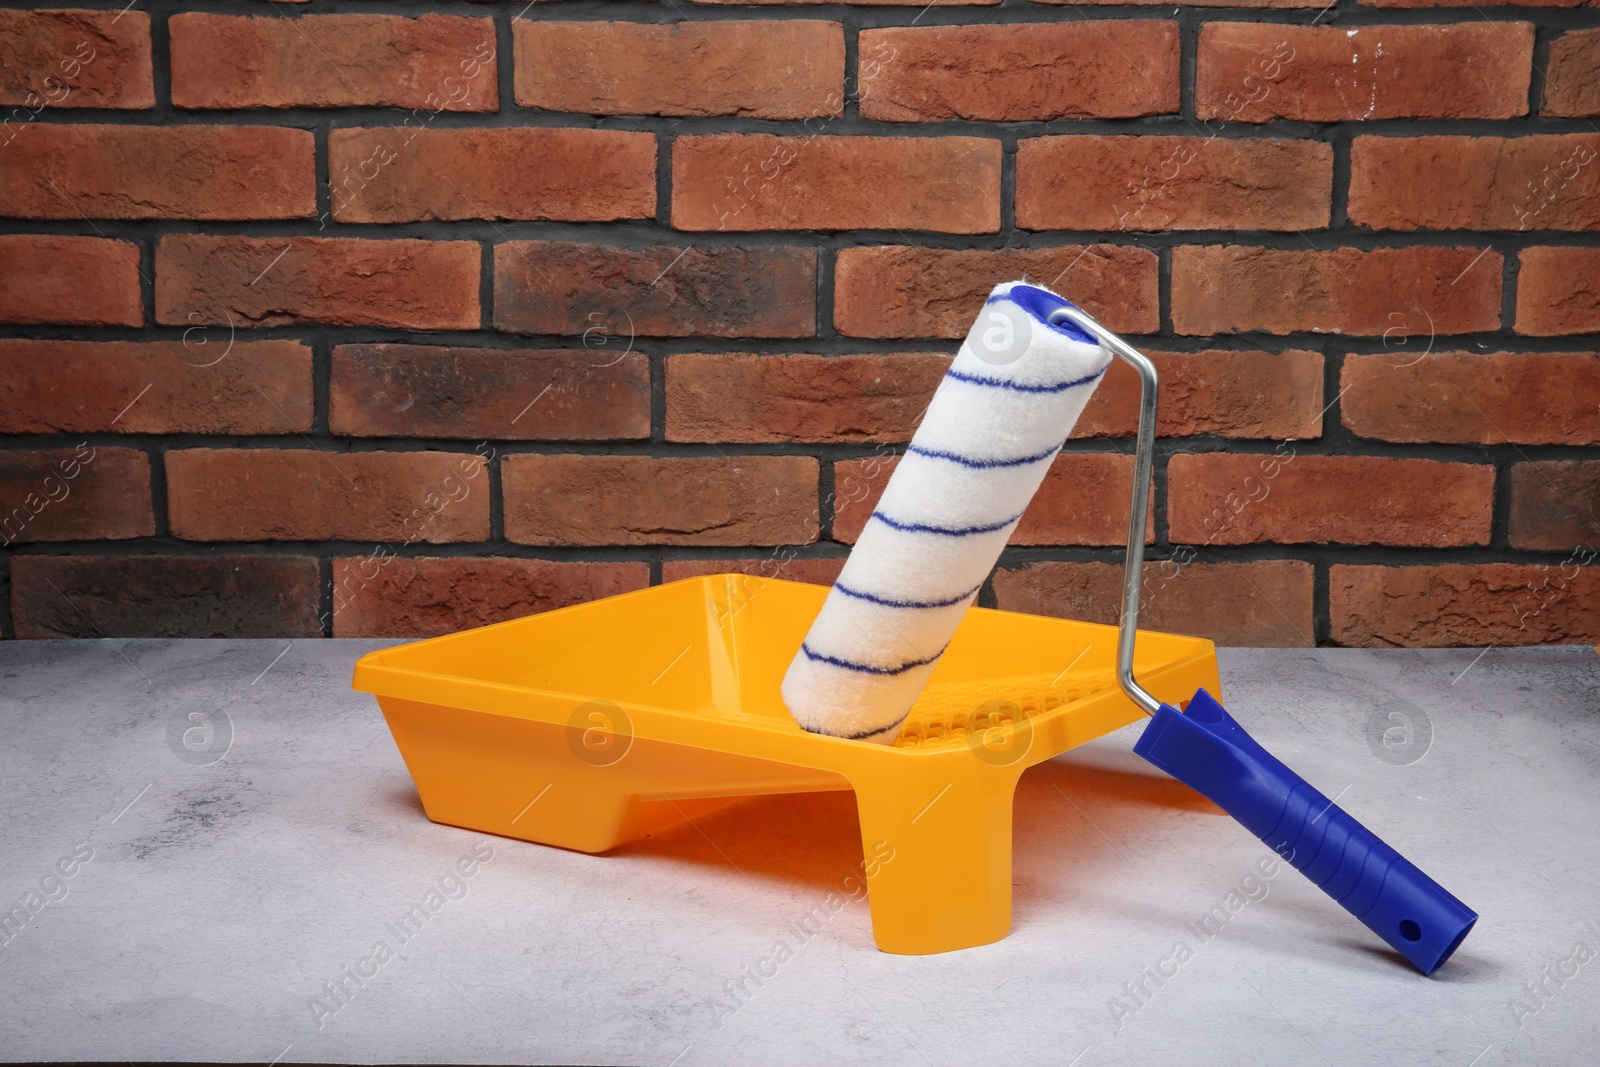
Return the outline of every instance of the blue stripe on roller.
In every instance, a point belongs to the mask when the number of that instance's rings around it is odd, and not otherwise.
[[[1025,393],[1043,394],[1060,392],[1096,381],[1106,372],[1108,365],[1090,375],[1061,383],[1029,384],[968,374],[951,369],[947,370],[945,377],[957,381],[992,388],[998,388]]]
[[[877,520],[894,529],[902,532],[927,533],[945,536],[959,537],[998,531],[1016,522],[1022,517],[1022,513],[997,523],[964,527],[942,527],[919,523],[904,523],[890,518],[879,511],[874,511],[869,518]]]
[[[1076,306],[1048,291],[1034,286],[1018,284],[1005,293],[993,295],[986,300],[986,305],[1008,300],[1037,321],[1051,329],[1084,343],[1097,344],[1097,340],[1083,328],[1069,319],[1056,323],[1049,321],[1049,315],[1060,308]]]
[[[911,661],[896,667],[881,667],[869,664],[865,664],[817,653],[803,642],[800,649],[810,660],[861,673],[889,676],[898,675],[918,667],[935,662],[944,652],[943,648],[932,656],[925,659]]]
[[[992,469],[1030,465],[1050,458],[1056,454],[1065,442],[1036,454],[1012,459],[993,460],[972,458],[955,453],[909,445],[907,451],[911,454],[948,461],[970,469]]]
[[[814,734],[851,740],[863,740],[883,734],[900,726],[910,714],[908,712],[894,722],[888,725],[852,734],[841,734],[819,729],[815,729],[801,724],[803,730]]]
[[[917,609],[928,609],[952,606],[969,598],[981,588],[981,584],[963,594],[947,599],[932,601],[915,601],[883,597],[849,588],[841,582],[836,581],[833,588],[847,596],[886,607]]]

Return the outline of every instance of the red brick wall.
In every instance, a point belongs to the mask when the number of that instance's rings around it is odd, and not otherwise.
[[[105,3],[92,10],[0,10],[0,599],[4,636],[431,634],[735,566],[822,582],[834,576],[954,348],[992,284],[1018,276],[1058,288],[1153,355],[1164,378],[1145,622],[1238,644],[1430,645],[1600,640],[1600,265],[1600,9],[1568,0],[1479,8],[1460,0],[1260,0],[1237,7],[976,3],[446,2],[374,14],[374,4]],[[1114,369],[1021,525],[981,602],[1107,621],[1114,617],[1135,410],[1132,376]]]

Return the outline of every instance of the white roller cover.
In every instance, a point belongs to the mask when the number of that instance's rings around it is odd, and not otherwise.
[[[1110,355],[1076,324],[1050,325],[1045,317],[1068,302],[1046,290],[1018,282],[997,286],[956,356],[781,685],[782,699],[797,722],[807,731],[889,744],[937,666],[937,662],[1109,363]]]

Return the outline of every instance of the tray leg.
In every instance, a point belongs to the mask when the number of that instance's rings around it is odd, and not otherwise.
[[[931,954],[993,943],[1008,935],[1011,921],[1012,821],[1013,796],[1020,770],[982,766],[975,760],[969,765],[940,760],[951,772],[942,774],[935,768],[917,768],[906,774],[878,775],[855,784],[874,940],[883,952],[912,955]]]

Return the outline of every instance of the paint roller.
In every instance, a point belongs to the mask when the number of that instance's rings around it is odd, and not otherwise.
[[[782,683],[783,700],[798,723],[811,732],[881,743],[891,742],[1073,425],[1114,353],[1139,372],[1141,403],[1117,658],[1117,684],[1150,719],[1133,751],[1215,802],[1422,972],[1429,975],[1452,955],[1476,924],[1477,914],[1258,744],[1204,688],[1180,708],[1158,700],[1136,681],[1133,670],[1147,506],[1152,471],[1157,377],[1151,361],[1068,302],[1042,288],[1015,283],[997,287],[965,341]]]
[[[1110,356],[1081,326],[1050,322],[1050,313],[1069,304],[1050,291],[1021,283],[997,285],[956,355],[782,682],[782,698],[796,721],[807,731],[886,744],[892,742],[960,622],[1109,364]]]

